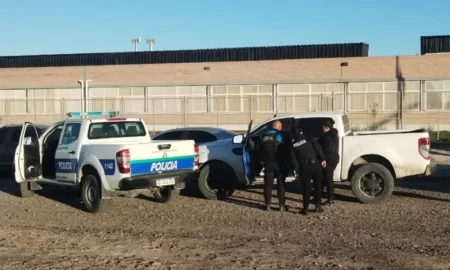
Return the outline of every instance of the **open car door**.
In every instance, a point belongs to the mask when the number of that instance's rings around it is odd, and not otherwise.
[[[21,182],[36,180],[41,174],[41,161],[39,135],[38,131],[32,123],[25,122],[22,128],[19,140],[18,146],[17,146],[14,158],[14,173],[15,179],[17,183],[23,183]]]
[[[252,127],[253,120],[251,120],[248,127],[246,135],[245,135],[243,143],[242,142],[243,148],[243,155],[242,153],[245,176],[247,181],[248,186],[253,181],[254,177],[254,176],[251,159],[251,153],[252,149],[250,132]]]

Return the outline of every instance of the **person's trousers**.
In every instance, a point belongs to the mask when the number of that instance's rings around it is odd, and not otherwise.
[[[324,168],[323,169],[324,181],[322,189],[323,191],[326,186],[327,194],[327,198],[330,202],[331,201],[334,199],[334,180],[333,178],[334,172],[337,166],[337,164],[328,164],[327,162],[327,166]]]
[[[277,180],[277,194],[280,206],[285,204],[285,185],[286,177],[278,170],[267,170],[267,168],[264,172],[264,194],[265,204],[268,205],[271,203],[273,185],[275,177]]]
[[[316,205],[316,208],[321,206],[323,179],[322,169],[318,163],[305,167],[301,172],[300,170],[300,178],[302,187],[303,199],[303,208],[308,209],[311,201],[312,185],[314,183],[314,197]],[[311,184],[311,179],[314,181]]]

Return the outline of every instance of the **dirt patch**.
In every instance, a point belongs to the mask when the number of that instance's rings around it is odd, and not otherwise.
[[[49,188],[29,199],[21,199],[14,195],[18,188],[9,179],[0,180],[0,204],[2,211],[0,218],[0,269],[241,269],[450,269],[450,184],[445,177],[435,178],[420,178],[398,181],[393,198],[380,205],[364,205],[355,201],[347,184],[338,184],[337,204],[323,214],[315,214],[305,217],[298,214],[300,199],[297,185],[289,183],[288,201],[289,213],[282,213],[275,211],[267,212],[260,210],[263,199],[261,186],[246,190],[237,191],[229,201],[209,201],[198,197],[198,191],[190,186],[179,199],[169,204],[158,204],[146,199],[115,198],[104,213],[93,215],[83,211],[74,191]],[[450,157],[442,156],[438,159],[444,165]],[[276,207],[275,192],[273,202]]]

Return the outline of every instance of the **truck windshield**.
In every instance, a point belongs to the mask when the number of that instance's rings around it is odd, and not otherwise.
[[[142,122],[103,122],[101,123],[94,123],[90,124],[88,135],[88,139],[102,139],[111,138],[130,137],[147,136],[145,129]]]

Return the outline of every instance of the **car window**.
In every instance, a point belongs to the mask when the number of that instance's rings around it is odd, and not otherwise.
[[[203,131],[199,131],[192,130],[188,131],[187,139],[190,140],[194,140],[196,144],[197,143],[203,143],[215,141],[217,140],[216,136],[208,132]]]
[[[181,140],[182,136],[182,131],[171,131],[173,132],[169,132],[159,135],[156,136],[152,139],[155,140]]]
[[[9,142],[13,144],[18,144],[20,137],[22,129],[21,127],[19,128],[14,128],[12,129],[10,137]]]
[[[3,143],[6,138],[7,133],[7,129],[5,128],[0,128],[0,144],[4,144]]]
[[[64,129],[60,144],[62,145],[69,144],[74,142],[78,139],[80,131],[81,125],[80,123],[69,123],[67,124],[66,124]]]
[[[303,118],[301,119],[297,119],[296,121],[296,125],[297,129],[298,127],[302,129],[303,133],[308,136],[317,138],[323,136],[324,132],[323,131],[323,124],[326,118]]]

